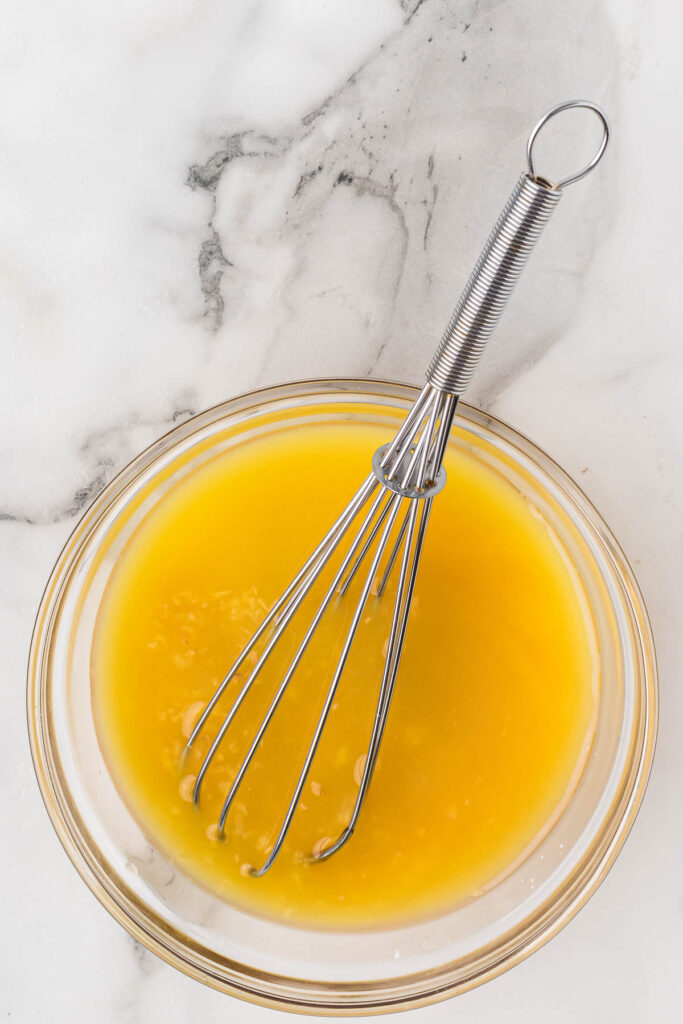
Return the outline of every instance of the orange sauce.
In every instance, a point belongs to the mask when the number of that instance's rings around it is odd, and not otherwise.
[[[93,694],[101,743],[122,795],[152,841],[199,883],[251,912],[323,927],[379,927],[443,912],[496,882],[550,826],[576,784],[591,741],[597,698],[595,637],[578,577],[547,522],[504,478],[475,457],[451,446],[447,456],[448,486],[435,499],[408,627],[405,649],[380,757],[356,832],[345,848],[327,862],[310,863],[309,853],[340,833],[353,805],[373,718],[394,591],[370,600],[286,844],[271,871],[257,880],[248,871],[264,862],[279,827],[325,695],[362,580],[333,605],[293,681],[236,798],[222,842],[216,836],[216,820],[234,774],[323,591],[317,590],[295,620],[234,722],[206,776],[198,809],[190,800],[198,767],[246,672],[230,688],[185,762],[182,751],[199,713],[250,634],[367,474],[371,453],[387,436],[378,426],[338,422],[285,428],[217,455],[171,488],[139,525],[117,562],[100,610],[93,652]]]

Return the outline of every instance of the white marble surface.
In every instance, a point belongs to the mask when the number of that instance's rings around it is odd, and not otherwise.
[[[506,1022],[664,1022],[680,1020],[683,888],[680,866],[683,835],[683,703],[679,669],[683,656],[683,422],[678,179],[683,155],[679,125],[683,81],[678,47],[683,17],[673,0],[423,0],[123,0],[115,4],[6,0],[0,13],[0,325],[3,351],[0,515],[3,694],[0,985],[0,1016],[23,1022],[126,1024],[274,1020],[270,1013],[201,988],[136,945],[84,889],[53,835],[34,783],[24,723],[24,669],[31,626],[45,577],[81,509],[127,459],[175,421],[234,392],[276,380],[312,375],[373,375],[418,380],[478,248],[522,165],[524,132],[549,104],[581,93],[602,102],[613,116],[614,142],[599,174],[566,196],[469,396],[529,434],[577,477],[613,527],[638,571],[654,624],[661,668],[662,722],[652,782],[634,830],[607,882],[564,932],[522,966],[454,1002],[412,1013],[423,1021]]]

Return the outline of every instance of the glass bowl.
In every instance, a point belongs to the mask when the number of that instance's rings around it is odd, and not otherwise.
[[[127,809],[108,772],[95,732],[90,689],[90,661],[94,622],[101,597],[120,550],[140,520],[171,485],[209,456],[264,431],[276,430],[282,422],[359,418],[386,425],[389,438],[418,392],[411,386],[376,381],[316,380],[264,389],[232,399],[183,423],[148,448],[113,480],[83,517],[60,556],[45,590],[35,626],[28,673],[28,720],[35,769],[50,818],[72,862],[96,897],[135,938],[188,975],[236,996],[281,1009],[347,1015],[404,1009],[442,999],[478,984],[519,962],[555,934],[593,893],[615,859],[642,799],[654,751],[657,708],[656,663],[647,614],[633,574],[612,534],[580,489],[547,455],[503,422],[461,403],[451,441],[503,474],[548,521],[581,577],[598,635],[601,687],[595,738],[584,773],[560,817],[523,861],[488,891],[430,921],[376,931],[316,931],[251,916],[206,892],[150,844]]]

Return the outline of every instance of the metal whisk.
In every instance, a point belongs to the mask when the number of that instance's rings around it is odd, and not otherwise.
[[[398,561],[398,581],[376,710],[358,791],[350,818],[335,842],[320,851],[315,859],[325,860],[341,849],[354,832],[375,767],[397,676],[420,558],[433,500],[447,480],[442,464],[458,399],[467,388],[485,346],[544,227],[561,198],[563,188],[588,174],[603,157],[610,130],[604,113],[593,103],[575,100],[554,107],[534,126],[527,144],[527,171],[520,176],[489,238],[461,296],[426,375],[427,382],[394,439],[374,453],[371,472],[344,511],[267,614],[221,682],[196,724],[186,745],[187,754],[240,667],[262,639],[266,642],[220,727],[199,770],[193,790],[194,803],[199,802],[203,780],[218,749],[268,658],[346,534],[353,537],[268,707],[227,794],[218,821],[218,835],[223,838],[227,817],[249,766],[313,636],[335,595],[343,595],[361,566],[369,559],[365,579],[320,714],[290,801],[273,846],[261,868],[250,870],[258,878],[271,868],[285,840],[297,808],[370,594],[381,596]],[[554,184],[534,171],[533,148],[538,132],[549,119],[566,109],[586,108],[598,116],[604,133],[594,158],[582,170]]]

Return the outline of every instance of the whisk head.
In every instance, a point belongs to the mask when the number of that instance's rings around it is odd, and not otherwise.
[[[203,781],[216,754],[259,676],[290,624],[346,538],[348,545],[275,691],[231,783],[218,818],[218,838],[224,838],[229,814],[248,770],[314,636],[336,596],[344,598],[357,575],[363,581],[355,608],[291,797],[273,845],[263,865],[250,871],[256,878],[265,874],[275,861],[285,841],[309,774],[355,638],[362,626],[369,599],[385,596],[389,579],[397,572],[397,584],[374,716],[353,809],[344,828],[333,842],[315,846],[314,860],[328,859],[345,845],[355,828],[375,768],[396,680],[421,553],[433,498],[445,483],[443,459],[458,398],[427,383],[392,442],[375,452],[371,472],[334,524],[264,618],[214,692],[192,730],[185,749],[187,755],[231,683],[244,665],[253,665],[221,723],[195,778],[192,800],[199,804]]]

